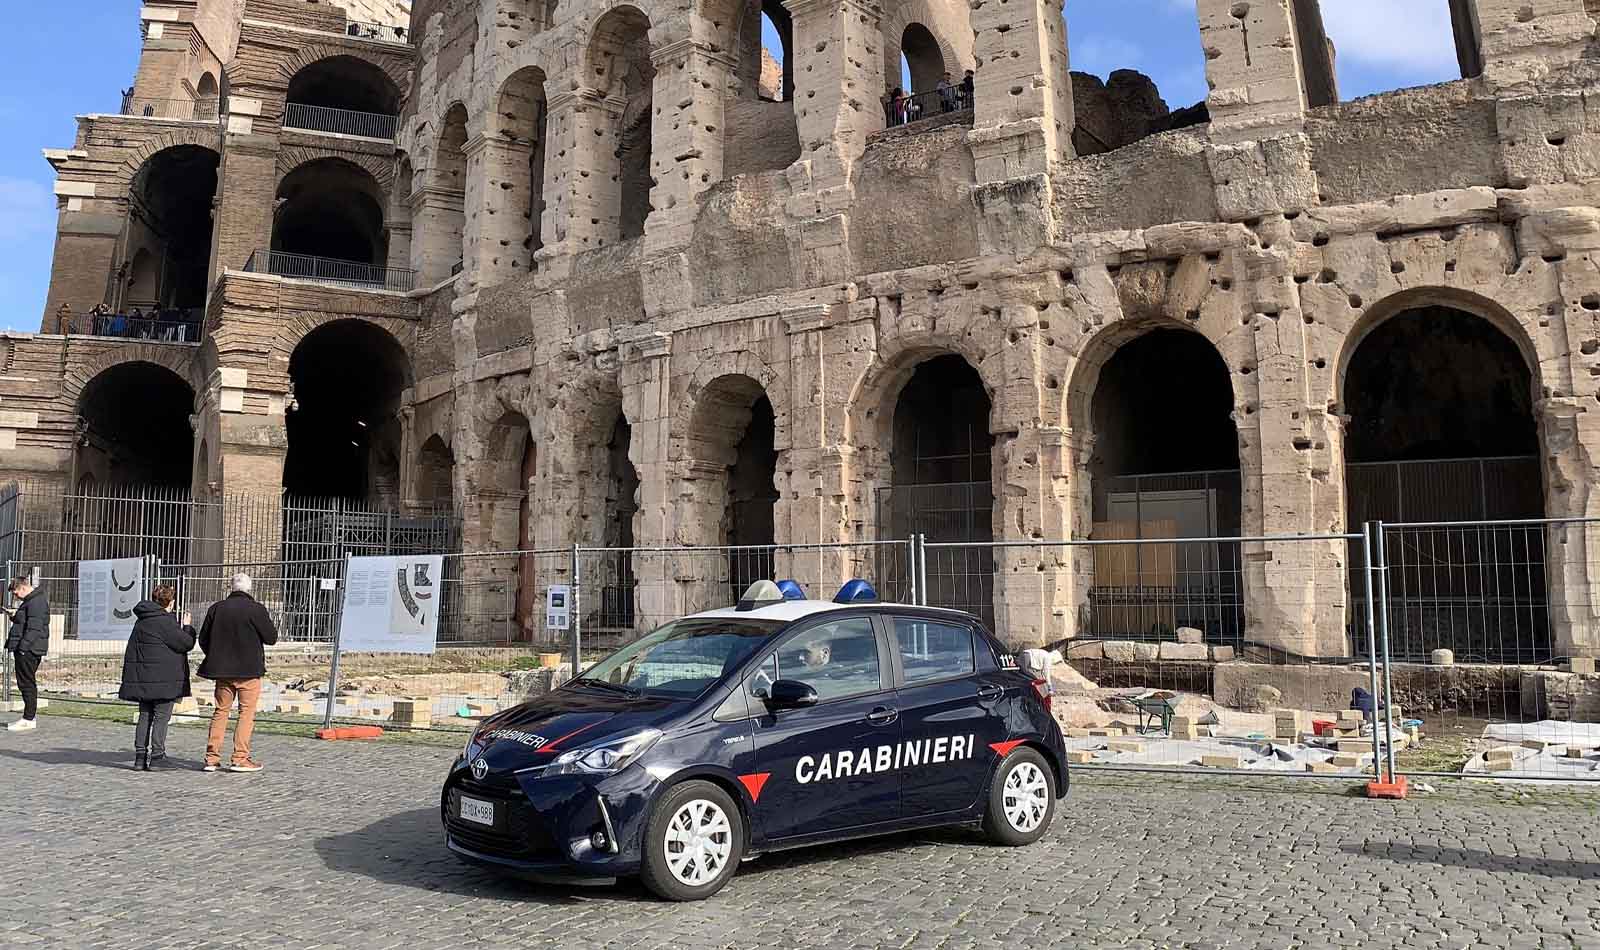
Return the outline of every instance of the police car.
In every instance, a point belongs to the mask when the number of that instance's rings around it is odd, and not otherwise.
[[[1042,837],[1069,782],[1063,736],[1050,711],[1049,683],[1040,670],[1027,670],[972,617],[957,611],[878,603],[869,585],[852,580],[831,603],[806,600],[793,582],[760,581],[734,606],[675,620],[611,655],[549,695],[486,718],[469,738],[443,786],[441,807],[448,848],[469,861],[528,875],[607,879],[637,874],[653,893],[672,900],[702,900],[724,887],[741,861],[766,851],[942,825],[975,825],[1004,845],[1026,845]]]

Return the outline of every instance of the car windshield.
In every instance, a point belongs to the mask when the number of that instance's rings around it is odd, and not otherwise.
[[[670,622],[599,662],[573,681],[573,686],[621,689],[633,693],[682,699],[696,697],[752,655],[785,622],[776,620],[721,618],[691,618]]]

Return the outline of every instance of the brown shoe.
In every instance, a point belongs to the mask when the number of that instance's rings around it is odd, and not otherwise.
[[[229,764],[228,771],[240,773],[252,773],[262,771],[264,767],[256,762],[247,759]]]

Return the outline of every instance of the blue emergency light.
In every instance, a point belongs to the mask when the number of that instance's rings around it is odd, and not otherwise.
[[[790,579],[777,581],[777,587],[782,594],[785,600],[798,601],[802,601],[807,598],[802,588],[797,581]]]
[[[866,581],[862,579],[852,579],[844,584],[834,599],[835,603],[843,604],[860,603],[872,603],[878,601],[878,595],[872,586]]]

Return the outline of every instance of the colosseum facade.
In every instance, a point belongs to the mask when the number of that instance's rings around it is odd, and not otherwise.
[[[466,551],[901,540],[965,541],[1229,537],[1200,558],[1207,572],[1235,575],[1245,639],[1295,656],[1351,656],[1352,546],[1342,539],[1279,543],[1259,537],[1343,534],[1368,521],[1600,517],[1600,266],[1600,122],[1587,107],[1600,78],[1593,0],[1450,0],[1463,79],[1342,102],[1317,0],[1196,0],[1208,100],[1173,112],[1141,77],[1119,73],[1108,83],[1070,72],[1062,4],[1035,0],[629,0],[146,0],[140,68],[119,114],[81,115],[75,142],[44,151],[57,173],[58,236],[41,332],[0,337],[0,477],[64,492],[127,482],[177,485],[198,500],[244,495],[358,498],[403,510],[440,503],[457,512]],[[981,608],[1013,644],[1039,644],[1094,631],[1097,593],[1119,582],[1088,550],[996,547],[981,566]],[[1600,653],[1600,531],[1574,522],[1538,554],[1554,654]],[[679,570],[677,608],[726,580]],[[884,106],[905,57],[919,109]],[[826,554],[820,580],[861,572],[859,550]],[[761,13],[783,38],[782,68],[762,59]],[[938,75],[970,71],[971,89],[930,94]]]

